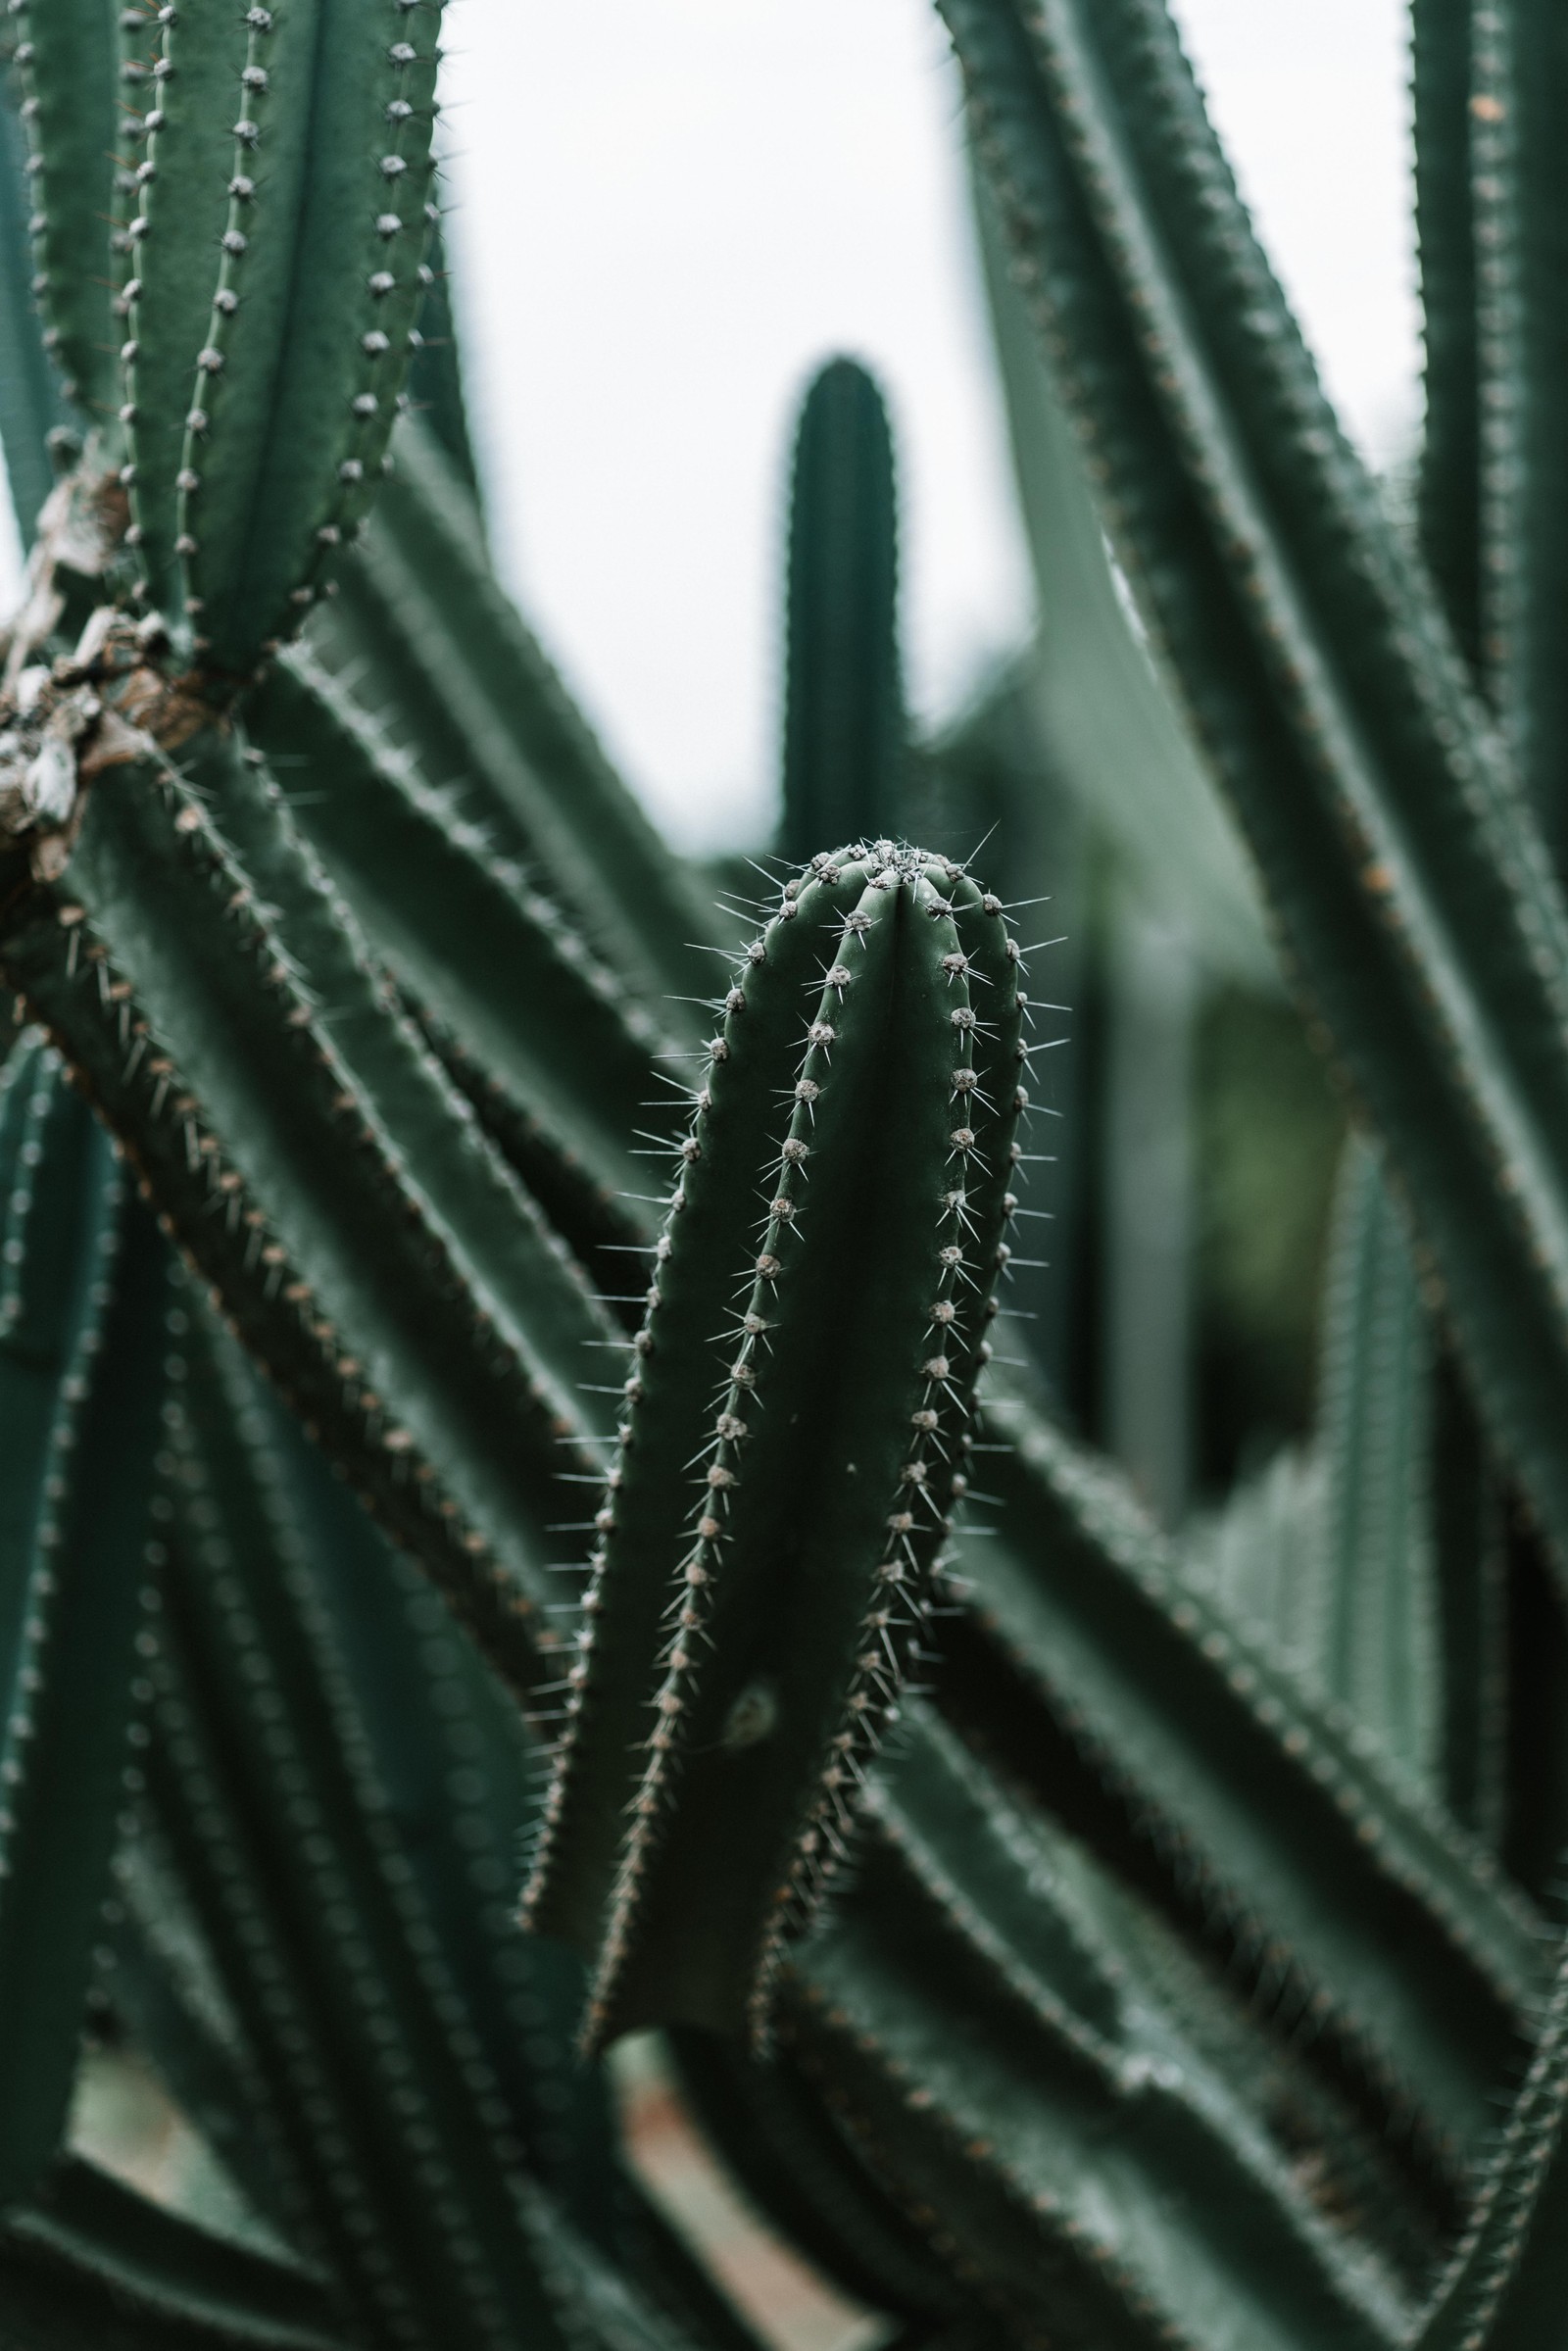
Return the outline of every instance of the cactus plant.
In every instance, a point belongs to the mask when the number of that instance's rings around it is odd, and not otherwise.
[[[796,445],[780,837],[746,945],[657,837],[490,569],[431,191],[439,10],[432,0],[287,0],[245,10],[14,0],[0,186],[0,422],[30,567],[0,704],[0,2323],[22,2346],[570,2344],[744,2351],[752,2333],[627,2172],[596,2052],[634,2027],[662,2027],[692,2114],[779,2229],[913,2341],[1214,2351],[1532,2351],[1555,2337],[1564,2244],[1564,1968],[1550,1856],[1568,1834],[1568,1494],[1558,1434],[1568,1364],[1568,919],[1558,868],[1551,28],[1538,11],[1416,0],[1417,196],[1430,348],[1418,548],[1406,545],[1337,427],[1239,204],[1161,0],[941,0],[966,82],[1002,360],[1041,588],[1043,645],[943,742],[911,744],[898,687],[895,465],[875,385],[841,360],[808,393]],[[1027,942],[1009,926],[1056,843],[1083,842],[1078,905],[1137,905],[1186,925],[1185,983],[1278,988],[1236,835],[1250,845],[1300,995],[1355,1103],[1327,1266],[1314,1430],[1176,1526],[1161,1526],[1071,1420],[1090,1282],[1010,1285],[1009,1218],[1060,1214],[1051,1254],[1094,1251],[1135,1171],[1082,1151],[1071,1189],[1028,1108]],[[116,2182],[72,2135],[82,2048],[132,2045],[227,2169],[247,2226]],[[1078,1087],[1114,1140],[1146,1060],[1089,1025]],[[978,775],[1004,815],[985,880],[964,864]],[[1120,913],[1076,966],[1121,1004]],[[1174,1313],[1152,1360],[1171,1396],[1191,1365]],[[1102,521],[1154,650],[1126,627]],[[1161,1099],[1201,1081],[1174,1040]],[[1116,1347],[1137,1349],[1123,1257]]]

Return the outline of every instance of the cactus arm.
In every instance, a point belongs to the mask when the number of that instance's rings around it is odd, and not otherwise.
[[[116,1908],[110,1991],[114,2016],[179,2110],[212,2150],[251,2208],[280,2242],[300,2248],[311,2241],[308,2196],[280,2130],[264,2065],[247,2036],[221,1978],[200,1919],[144,1804],[116,1855]]]
[[[173,620],[192,623],[202,660],[219,674],[245,676],[269,642],[291,631],[313,600],[330,551],[357,530],[379,479],[424,284],[438,3],[409,10],[383,0],[281,0],[234,21],[223,12],[186,12],[155,25],[156,64],[173,84],[189,56],[191,103],[202,119],[153,109],[146,144],[157,201],[139,219],[129,314],[134,429],[154,455],[154,546],[167,546],[170,441],[181,433],[172,519],[184,593]],[[194,318],[195,289],[211,296],[204,318]]]
[[[1277,982],[1277,958],[1265,932],[1257,889],[1230,812],[1200,762],[1179,708],[1129,624],[1074,430],[1055,388],[1020,288],[1013,280],[996,200],[978,168],[972,175],[974,217],[1018,496],[1035,583],[1037,630],[1019,684],[1040,752],[1094,823],[1108,829],[1122,857],[1159,909],[1180,919],[1205,968],[1264,988]]]
[[[54,483],[49,455],[49,434],[65,424],[67,413],[60,389],[58,371],[43,341],[43,329],[31,288],[33,263],[28,222],[32,208],[25,134],[17,111],[17,72],[7,64],[0,88],[0,437],[13,507],[24,553],[32,546],[38,514]]]
[[[1028,1704],[1012,1738],[1001,1693],[1010,1676],[1033,1696],[1134,1830],[1165,1856],[1172,1907],[1252,1968],[1296,1982],[1375,2103],[1426,2123],[1455,2161],[1486,2128],[1491,2090],[1544,1986],[1540,1921],[1480,1845],[1380,1764],[1375,1743],[1333,1707],[1315,1703],[1294,1675],[1233,1628],[1186,1577],[1125,1491],[1017,1403],[989,1413],[1004,1449],[986,1464],[988,1481],[1008,1505],[997,1537],[962,1549],[961,1563],[982,1640],[981,1683],[944,1681],[944,1704],[999,1742],[1024,1778],[1054,1747]],[[962,1628],[950,1628],[949,1653],[962,1654]]]
[[[154,1512],[163,1345],[161,1252],[149,1218],[123,1201],[123,1184],[83,1106],[67,1093],[56,1056],[35,1047],[20,1055],[0,1111],[7,1233],[0,1313],[0,1425],[7,1431],[6,1479],[0,1513],[5,1810],[0,1830],[0,2060],[7,2090],[6,2127],[0,2145],[0,2199],[28,2192],[53,2157],[65,2124],[110,1881],[111,1857],[130,1768],[137,1644],[148,1576],[159,1560]],[[92,1463],[90,1476],[67,1476],[73,1457]]]
[[[356,922],[290,821],[281,795],[260,765],[223,756],[213,782],[223,832],[237,864],[267,906],[273,935],[304,990],[319,1004],[322,1024],[399,1153],[408,1185],[425,1204],[475,1297],[493,1300],[497,1322],[533,1360],[557,1409],[578,1407],[578,1392],[596,1347],[615,1336],[512,1172],[487,1141],[417,1031],[391,1004],[391,984]],[[199,759],[187,780],[199,792],[205,779]]]
[[[410,419],[395,437],[396,471],[385,487],[374,521],[344,572],[318,643],[329,665],[352,673],[361,697],[416,758],[428,779],[459,784],[464,814],[491,833],[498,851],[529,869],[539,887],[561,904],[605,961],[663,1023],[688,1021],[677,1006],[711,977],[687,942],[722,943],[712,911],[626,788],[489,567],[474,501],[429,436]]]
[[[1112,1886],[1046,1821],[1028,1821],[941,1730],[920,1718],[891,1773],[871,1793],[874,1831],[846,1912],[802,1953],[806,1990],[841,1994],[865,1959],[909,1989],[906,2013],[957,2018],[954,2067],[935,2103],[951,2106],[953,2081],[978,2043],[1010,2069],[1016,2088],[1010,2118],[978,2154],[977,2177],[928,2198],[945,2217],[962,2211],[966,2191],[985,2203],[987,2156],[1000,2157],[1020,2204],[1059,2202],[1061,2219],[1092,2236],[1094,2211],[1126,2269],[1120,2339],[1141,2324],[1168,2327],[1172,2339],[1207,2342],[1203,2307],[1245,2303],[1268,2339],[1377,2342],[1400,2335],[1408,2301],[1355,2231],[1329,2225],[1301,2192],[1294,2158],[1257,2088],[1258,2050],[1236,2082],[1165,1996],[1150,1964],[1150,1946],[1120,1917]],[[864,2054],[895,2074],[900,2034],[864,1982],[856,1985]],[[976,2128],[992,2102],[994,2078],[960,2109]],[[991,2266],[960,2221],[956,2229],[962,2252]],[[1097,2180],[1091,2147],[1111,2160]]]
[[[61,925],[55,903],[36,899],[6,940],[6,968],[63,1035],[102,1109],[129,1144],[162,1210],[296,1406],[464,1605],[471,1602],[513,1675],[532,1672],[528,1587],[540,1597],[545,1526],[559,1515],[570,1446],[592,1423],[566,1366],[466,1278],[464,1255],[410,1177],[407,1150],[395,1145],[325,1029],[281,942],[195,799],[164,768],[119,769],[112,790],[92,795],[72,875],[94,901],[95,923]],[[544,1331],[603,1331],[584,1295],[546,1249],[535,1259]],[[114,956],[97,961],[99,916],[116,942]]]
[[[1013,0],[944,0],[966,73],[982,160],[1003,189],[1009,229],[1084,429],[1093,436],[1112,526],[1251,846],[1309,996],[1389,1143],[1492,1420],[1548,1526],[1568,1537],[1568,1479],[1559,1443],[1568,1265],[1562,908],[1544,847],[1470,701],[1446,632],[1328,411],[1208,132],[1168,20],[1148,0],[1094,11],[1056,0],[1026,25]]]
[[[1411,2338],[1411,2351],[1541,2351],[1560,2338],[1568,2283],[1568,1977],[1561,1970],[1527,2071],[1493,2157],[1481,2181],[1467,2229],[1423,2324]]]
[[[1568,165],[1559,139],[1568,73],[1557,12],[1540,0],[1504,0],[1504,5],[1473,11],[1470,110],[1481,429],[1481,634],[1486,677],[1513,757],[1561,871],[1568,870],[1568,686],[1558,655],[1556,617],[1568,596],[1568,459],[1561,451],[1559,421],[1568,381],[1568,333],[1560,299]]]
[[[748,2057],[732,2040],[700,2029],[676,2027],[665,2036],[686,2104],[753,2205],[846,2294],[876,2308],[927,2325],[956,2317],[962,2308],[961,2292],[902,2211],[881,2192],[846,2148],[820,2104],[786,2062]]]
[[[1076,2022],[959,1886],[895,1804],[867,1845],[858,1888],[841,1916],[809,1944],[784,2022],[786,2044],[820,2089],[835,2081],[839,2125],[859,2139],[862,2157],[910,2210],[995,2316],[1016,2324],[1026,2311],[1049,2319],[1054,2339],[1072,2345],[1235,2342],[1376,2346],[1399,2341],[1407,2305],[1314,2215],[1292,2178],[1288,2157],[1242,2112],[1194,2048],[1147,2006],[1124,2038],[1108,2044]],[[1020,1881],[1011,1915],[1024,1922],[1031,1904]]]
[[[795,885],[742,965],[682,1162],[630,1387],[626,1431],[607,1500],[584,1656],[567,1704],[568,1733],[528,1901],[535,1925],[566,1934],[597,1956],[590,2038],[665,2019],[760,2030],[783,1938],[812,1907],[850,1816],[849,1793],[904,1673],[932,1550],[961,1485],[957,1460],[1004,1220],[1016,1078],[1017,966],[996,905],[960,875],[886,850],[843,852]],[[710,1878],[714,1850],[734,1855],[720,1888]]]
[[[28,119],[34,294],[45,320],[45,342],[59,364],[65,397],[91,419],[106,419],[117,403],[113,354],[121,341],[111,291],[122,273],[112,246],[111,222],[116,212],[116,156],[122,141],[115,11],[110,0],[28,0],[16,14],[17,60]]]
[[[659,1089],[654,1069],[666,1041],[588,952],[549,901],[526,887],[476,827],[467,826],[356,707],[340,685],[307,654],[295,653],[279,665],[247,707],[247,727],[272,762],[298,824],[419,1006],[513,1109],[554,1142],[556,1157],[580,1163],[610,1206],[617,1195],[649,1191],[645,1162],[633,1156],[632,1138],[649,1123],[648,1103]]]
[[[557,2335],[508,2177],[521,2153],[499,2115],[500,2085],[475,2042],[463,2058],[453,2044],[462,1995],[417,1876],[399,1855],[397,1823],[313,1580],[311,1556],[243,1361],[193,1313],[182,1343],[181,1418],[173,1433],[189,1511],[172,1535],[174,1564],[161,1636],[160,1721],[166,1737],[181,1717],[203,1760],[184,1766],[186,1806],[228,1811],[253,1871],[252,1900],[266,1912],[323,2111],[313,2129],[295,2080],[289,2121],[301,2169],[314,2174],[318,2226],[334,2230],[334,2263],[385,2324],[396,2306],[450,2341],[494,2342],[502,2310],[548,2343]],[[385,2278],[354,2248],[351,2210],[368,2216],[392,2263]],[[271,2021],[274,2063],[292,2044]]]
[[[1432,1513],[1434,1340],[1421,1300],[1404,1232],[1373,1152],[1353,1138],[1346,1154],[1331,1249],[1320,1384],[1318,1442],[1325,1455],[1325,1488],[1318,1534],[1326,1555],[1318,1583],[1321,1617],[1312,1661],[1328,1692],[1379,1738],[1386,1753],[1430,1788],[1441,1781],[1440,1743],[1444,1712]]]
[[[1417,484],[1420,544],[1457,643],[1474,672],[1481,669],[1481,464],[1476,266],[1471,179],[1471,10],[1450,0],[1412,0],[1411,24],[1416,220],[1424,343],[1425,420]]]
[[[0,2309],[21,2276],[35,2278],[39,2303],[55,2321],[55,2303],[62,2305],[61,2351],[74,2341],[120,2351],[122,2343],[158,2351],[163,2345],[241,2351],[346,2351],[346,2340],[321,2282],[301,2266],[248,2249],[183,2220],[82,2160],[68,2158],[36,2201],[8,2215],[0,2230]],[[74,2334],[68,2314],[80,2310],[82,2332]]]
[[[855,361],[837,358],[816,374],[802,408],[794,454],[789,544],[781,854],[793,863],[802,863],[829,840],[871,838],[900,829],[905,795],[902,774],[907,756],[898,644],[898,523],[893,443],[882,396],[872,376]]]

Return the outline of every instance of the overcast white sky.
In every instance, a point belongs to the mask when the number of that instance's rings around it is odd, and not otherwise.
[[[694,846],[755,840],[768,829],[775,756],[777,598],[785,462],[792,410],[805,377],[829,351],[852,349],[879,370],[895,411],[906,504],[905,621],[911,691],[919,711],[936,717],[1027,627],[1027,589],[963,208],[956,82],[930,0],[450,0],[447,28],[451,226],[470,374],[502,567],[609,743],[671,833]],[[1179,0],[1179,13],[1245,188],[1350,426],[1378,460],[1396,450],[1418,415],[1407,177],[1404,27],[1400,0]]]

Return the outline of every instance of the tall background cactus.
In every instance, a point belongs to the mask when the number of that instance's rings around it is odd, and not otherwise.
[[[239,12],[14,0],[0,155],[0,427],[30,567],[0,708],[0,2319],[19,2345],[746,2345],[752,2332],[627,2169],[597,2046],[645,2026],[717,2158],[808,2260],[912,2341],[1541,2351],[1560,2324],[1566,2206],[1559,1858],[1568,1822],[1568,1482],[1560,1434],[1568,1374],[1568,918],[1558,867],[1555,33],[1540,11],[1419,1],[1413,20],[1430,418],[1411,545],[1338,429],[1234,190],[1160,0],[943,0],[969,97],[979,232],[1038,587],[1039,636],[947,732],[919,740],[901,702],[894,443],[873,379],[841,357],[806,394],[791,487],[779,856],[720,906],[658,839],[490,570],[436,230],[433,0],[287,0]],[[118,2049],[154,2073],[208,2157],[159,2199],[104,2169],[82,2099]]]

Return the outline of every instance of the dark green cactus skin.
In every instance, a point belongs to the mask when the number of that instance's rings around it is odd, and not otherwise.
[[[1561,1050],[1568,939],[1560,894],[1523,794],[1479,717],[1432,596],[1397,542],[1317,386],[1309,361],[1239,204],[1168,19],[1153,0],[1090,11],[1056,0],[1036,14],[1005,0],[950,0],[944,10],[965,70],[980,156],[1000,194],[1019,265],[1102,480],[1114,535],[1254,853],[1307,994],[1397,1161],[1494,1430],[1549,1526],[1568,1531],[1558,1426],[1568,1368],[1556,1293],[1568,1236],[1562,1226],[1568,1072]]]
[[[24,550],[32,546],[38,514],[56,478],[49,458],[50,435],[65,428],[68,414],[60,386],[59,370],[46,345],[31,289],[32,258],[26,223],[33,206],[25,127],[17,111],[21,96],[17,69],[12,65],[0,79],[0,434],[19,532]]]
[[[795,446],[790,515],[781,852],[790,861],[801,863],[829,840],[871,839],[897,830],[902,819],[906,743],[899,661],[897,507],[892,439],[881,395],[868,371],[852,360],[838,359],[816,375],[803,405]]]
[[[784,1935],[811,1914],[906,1668],[935,1550],[962,1489],[969,1406],[1009,1202],[1021,1015],[1016,950],[999,910],[958,869],[884,846],[824,856],[786,895],[736,975],[660,1244],[600,1530],[583,1654],[570,1679],[566,1736],[526,1908],[536,1928],[567,1936],[597,1961],[586,2035],[593,2043],[655,2020],[760,2030]],[[715,1885],[707,1857],[739,1845],[747,1859]]]
[[[1423,319],[1425,416],[1418,488],[1422,549],[1462,653],[1477,673],[1481,665],[1481,431],[1473,205],[1471,187],[1471,12],[1438,0],[1411,0],[1412,86],[1416,121],[1415,202]]]
[[[254,2351],[348,2351],[323,2283],[303,2265],[258,2253],[169,2212],[88,2164],[67,2157],[41,2196],[0,2222],[0,2320],[17,2351],[170,2351],[170,2346],[254,2347]]]
[[[119,341],[113,294],[122,272],[112,226],[119,213],[116,157],[121,144],[120,89],[117,85],[116,11],[110,0],[27,0],[12,13],[17,35],[16,60],[29,134],[30,231],[34,266],[32,291],[44,318],[44,343],[59,364],[65,399],[95,422],[112,415],[115,404],[114,352]]]
[[[463,819],[308,654],[297,653],[275,670],[247,708],[247,728],[266,752],[286,792],[295,818],[383,955],[437,1052],[581,1257],[598,1243],[646,1239],[635,1194],[646,1190],[646,1169],[634,1153],[668,1040],[521,871],[498,855],[484,827]]]
[[[136,1646],[149,1582],[163,1556],[157,1471],[165,1273],[152,1220],[134,1202],[84,1104],[68,1091],[55,1054],[31,1045],[14,1053],[0,1097],[0,1200],[4,1200],[0,1288],[0,1424],[6,1431],[6,1480],[0,1494],[0,1662],[6,1697],[0,1820],[0,2064],[7,2086],[6,2130],[0,2141],[0,2199],[12,2201],[34,2185],[51,2161],[65,2123],[106,1892],[105,1874],[125,1800],[138,1664]]]
[[[750,2338],[620,2170],[601,2080],[570,2047],[674,2020],[693,2101],[756,2197],[833,2278],[942,2351],[1541,2351],[1562,2331],[1564,1985],[1543,1844],[1557,1799],[1525,1736],[1561,1718],[1561,1656],[1524,1610],[1540,1529],[1568,1548],[1561,1431],[1568,1359],[1568,926],[1551,861],[1562,825],[1559,27],[1539,4],[1415,9],[1419,222],[1429,348],[1419,571],[1325,409],[1154,0],[944,0],[1047,368],[1005,328],[1012,420],[1033,504],[1068,516],[1090,612],[1014,696],[1016,791],[1086,729],[1102,778],[1133,737],[1080,694],[1042,721],[1030,702],[1114,639],[1177,841],[1206,787],[1122,617],[1063,413],[1091,443],[1088,481],[1253,849],[1298,968],[1377,1134],[1351,1149],[1328,1276],[1316,1431],[1197,1526],[1168,1537],[1040,1403],[997,1300],[1025,1008],[1002,909],[956,867],[881,842],[823,857],[765,913],[708,1046],[690,946],[727,937],[640,813],[489,568],[428,197],[436,8],[369,0],[102,13],[27,0],[14,12],[39,200],[25,262],[0,201],[0,278],[21,358],[1,412],[23,523],[38,509],[54,367],[19,297],[33,268],[89,449],[44,518],[0,716],[0,1654],[1,2334],[24,2351],[269,2343],[277,2351],[749,2351]],[[839,362],[808,399],[794,482],[785,832],[800,846],[915,829],[898,687],[893,464],[875,388]],[[159,2071],[272,2234],[248,2251],[58,2153],[82,2035],[111,2026]],[[1214,966],[1256,974],[1265,954],[1245,878],[1212,823],[1171,896],[1214,912]],[[516,1700],[566,1721],[529,1894],[540,1936],[514,1916],[544,1772]],[[704,1062],[666,1205],[647,1162],[689,1048]],[[360,539],[406,368],[413,402],[380,508]]]
[[[321,566],[366,514],[387,447],[425,281],[438,0],[410,9],[389,0],[281,0],[272,8],[148,13],[145,37],[152,105],[133,128],[145,145],[143,206],[128,225],[133,273],[126,281],[125,412],[151,592],[218,673],[247,674],[267,643],[291,631],[313,600]]]
[[[1568,2101],[1568,2056],[1564,2043],[1568,1974],[1560,1974],[1525,2078],[1476,2199],[1469,2227],[1414,2343],[1416,2351],[1528,2351],[1560,2338],[1568,2284],[1568,2142],[1563,2131]]]
[[[1485,1849],[1389,1771],[1375,1739],[1343,1711],[1315,1703],[1294,1674],[1212,1608],[1122,1487],[1048,1425],[1018,1405],[990,1412],[1010,1445],[986,1466],[1006,1506],[998,1538],[964,1550],[960,1564],[984,1644],[983,1663],[949,1638],[956,1673],[944,1704],[1048,1801],[1066,1758],[1045,1730],[1052,1721],[1136,1831],[1165,1853],[1166,1900],[1192,1931],[1233,1950],[1275,1998],[1299,1999],[1401,2137],[1424,2128],[1446,2164],[1460,2167],[1489,2125],[1492,2089],[1545,1987],[1542,1922]]]
[[[1561,523],[1568,513],[1568,468],[1556,427],[1568,375],[1568,334],[1558,302],[1568,172],[1557,128],[1568,92],[1568,57],[1557,13],[1538,0],[1507,0],[1473,11],[1470,120],[1480,433],[1482,674],[1560,871],[1568,871],[1568,689],[1555,649],[1568,581]]]
[[[373,977],[328,927],[329,900],[303,867],[289,884],[303,920],[333,942],[338,968],[325,967],[287,910],[264,914],[255,884],[171,769],[136,767],[138,786],[94,796],[71,875],[94,907],[84,923],[72,901],[37,900],[12,926],[5,972],[69,1048],[97,1104],[130,1148],[162,1214],[303,1417],[360,1457],[362,1490],[454,1591],[466,1590],[518,1676],[534,1671],[524,1620],[543,1603],[564,1440],[592,1431],[592,1402],[581,1387],[614,1329],[479,1136],[471,1115],[406,1025],[376,1000]],[[326,1028],[306,973],[331,992],[360,1039],[352,1059]],[[259,788],[216,738],[210,755],[228,769],[235,810]],[[194,974],[215,949],[228,975],[222,990]],[[363,1087],[367,1051],[386,1095],[379,1103]],[[358,1002],[341,1002],[343,969]]]
[[[463,817],[485,828],[498,852],[536,875],[602,959],[662,1025],[682,1020],[682,1004],[711,980],[689,942],[719,943],[725,938],[705,897],[659,837],[490,569],[473,495],[428,432],[411,417],[395,437],[396,467],[335,600],[318,614],[312,634],[323,660],[352,678],[355,692],[434,786],[453,786]]]

